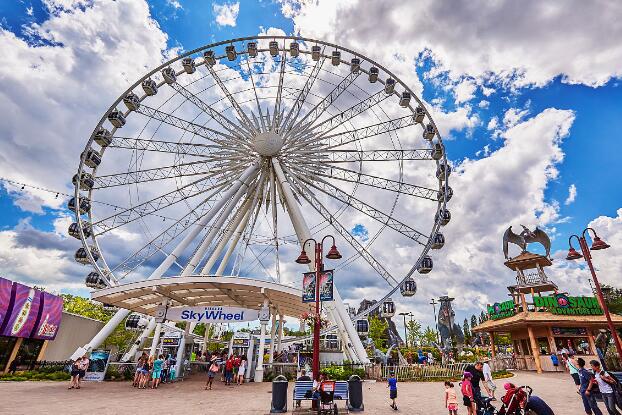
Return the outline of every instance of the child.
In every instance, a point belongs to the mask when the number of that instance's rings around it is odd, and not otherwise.
[[[390,390],[390,399],[392,400],[392,404],[390,406],[392,409],[397,410],[398,408],[396,404],[397,392],[397,380],[394,373],[392,371],[388,379],[388,386]]]
[[[468,411],[468,415],[476,415],[476,403],[474,399],[473,387],[471,381],[473,375],[469,372],[463,372],[463,378],[461,384],[461,391],[463,395],[463,404],[467,407]]]
[[[457,397],[456,392],[454,388],[454,384],[446,380],[444,384],[445,386],[445,399],[446,407],[449,411],[449,415],[457,415],[458,406],[457,403]]]

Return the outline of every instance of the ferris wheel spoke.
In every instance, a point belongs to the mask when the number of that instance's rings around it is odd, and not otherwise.
[[[352,149],[354,150],[333,150],[330,152],[326,152],[328,163],[356,162],[363,161],[385,161],[416,160],[432,160],[430,149],[393,150],[391,149],[377,150],[361,151]]]
[[[348,194],[337,187],[322,180],[313,182],[305,178],[303,174],[297,177],[308,186],[318,190],[335,199],[340,202],[352,207],[384,225],[385,225],[406,237],[424,246],[426,245],[428,236],[416,230],[402,222],[362,201],[352,195]],[[309,189],[302,188],[305,192],[309,193]]]
[[[328,178],[353,183],[359,183],[368,186],[421,198],[436,201],[438,200],[438,191],[430,188],[378,177],[335,166],[331,166],[328,174],[324,172],[317,172],[318,175]]]
[[[175,116],[144,105],[142,105],[135,111],[150,118],[173,126],[193,134],[197,135],[224,146],[234,146],[233,141],[235,141],[235,137],[213,129],[202,126]]]
[[[390,96],[382,90],[362,100],[345,110],[327,119],[316,125],[310,126],[308,130],[298,133],[292,141],[292,144],[300,141],[306,138],[313,138],[313,140],[307,141],[305,143],[320,141],[321,138],[329,132],[349,121],[358,115],[363,113],[374,106],[379,104]]]
[[[119,274],[119,281],[125,278],[132,272],[157,253],[162,251],[167,246],[190,227],[195,226],[207,209],[211,208],[214,202],[214,197],[218,192],[214,192],[197,205],[188,213],[176,221],[162,232],[152,239],[145,245],[124,260],[113,268],[111,272]]]
[[[180,187],[177,189],[127,209],[96,222],[92,224],[96,237],[138,219],[152,214],[181,201],[186,200],[210,190],[224,187],[228,184],[226,179],[215,185],[207,183],[208,178],[200,178],[200,179]],[[234,176],[231,172],[227,177]]]
[[[277,195],[276,186],[277,184],[275,176],[274,169],[270,166],[270,175],[272,206],[272,217],[273,229],[274,245],[276,254],[275,261],[275,270],[278,283],[281,281],[280,270],[279,245],[278,234],[277,199]]]
[[[323,140],[327,140],[328,145],[327,149],[330,149],[338,147],[363,140],[367,138],[387,133],[408,127],[412,125],[418,124],[414,116],[407,116],[383,122],[369,126],[330,135],[326,135],[321,138]]]
[[[281,120],[281,104],[283,88],[283,84],[286,64],[286,50],[283,46],[283,53],[281,57],[280,71],[279,76],[279,81],[277,89],[277,97],[275,103],[273,114],[272,125],[279,127]]]
[[[267,130],[265,124],[257,92],[257,88],[254,80],[253,73],[253,72],[250,66],[249,59],[246,59],[246,63],[249,75],[249,79],[250,79],[253,90],[255,100],[260,121],[261,125],[259,126],[260,130],[266,131]]]
[[[251,134],[256,132],[255,128],[249,118],[230,92],[222,80],[210,64],[205,65],[218,85],[237,113],[242,126]]]
[[[296,176],[284,169],[285,172],[288,173],[288,179],[294,180],[294,186],[306,201],[341,235],[362,258],[366,260],[371,267],[384,279],[393,287],[398,284],[397,280],[384,268],[380,262],[373,257],[350,233],[347,228],[338,221],[330,212],[311,192],[304,190],[305,185],[297,180]]]
[[[175,142],[156,140],[143,139],[124,137],[118,137],[114,136],[109,147],[123,149],[128,149],[140,151],[147,151],[178,154],[183,155],[204,157],[208,157],[214,154],[219,154],[216,150],[224,148],[219,145],[212,145],[184,142]]]
[[[185,87],[174,81],[171,85],[175,90],[198,108],[207,114],[224,128],[241,139],[245,135],[245,131],[240,128],[240,126],[226,118]]]
[[[301,110],[312,87],[315,82],[326,59],[324,56],[323,58],[317,61],[307,79],[303,88],[300,92],[295,102],[280,126],[280,131],[286,132],[290,130]]]
[[[302,117],[300,121],[294,124],[286,136],[294,136],[306,132],[311,126],[341,95],[359,76],[360,72],[351,72],[344,78],[343,78],[335,88],[314,107]]]
[[[198,161],[156,168],[132,171],[95,177],[93,189],[99,189],[167,179],[201,175],[205,175],[205,178],[217,178],[229,172],[238,170],[241,162],[233,163],[231,159],[224,159],[218,159],[227,164],[220,164],[210,165],[203,161]]]

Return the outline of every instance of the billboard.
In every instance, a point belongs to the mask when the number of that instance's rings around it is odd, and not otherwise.
[[[12,282],[0,277],[0,330],[3,326],[3,323],[6,318],[8,318],[7,314],[8,314],[11,296]]]
[[[5,336],[20,337],[28,338],[33,330],[38,314],[40,302],[40,292],[32,288],[15,282],[13,285],[11,302],[12,306],[8,318],[3,324],[4,328],[1,334]]]
[[[63,307],[63,301],[62,297],[56,296],[42,291],[41,295],[42,299],[40,307],[39,318],[31,335],[32,338],[46,340],[55,340],[61,320]]]
[[[91,354],[89,360],[89,365],[83,380],[86,381],[103,381],[105,376],[106,371],[108,366],[110,355],[110,350],[94,350]]]

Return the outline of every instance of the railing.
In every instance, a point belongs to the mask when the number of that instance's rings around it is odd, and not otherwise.
[[[496,356],[491,362],[492,369],[495,371],[506,370],[517,370],[517,364],[516,359],[512,356]]]
[[[458,363],[425,365],[415,364],[390,366],[390,365],[382,366],[381,373],[381,378],[384,379],[388,378],[389,374],[394,373],[398,380],[425,380],[433,378],[451,378],[461,376],[465,369],[471,363],[466,362],[462,363]]]

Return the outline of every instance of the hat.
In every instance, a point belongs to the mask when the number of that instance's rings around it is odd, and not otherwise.
[[[472,376],[473,376],[471,372],[466,371],[463,373],[463,377],[466,378],[472,378]]]
[[[505,390],[509,390],[515,388],[515,387],[511,382],[510,384],[509,382],[504,384],[504,388]]]

